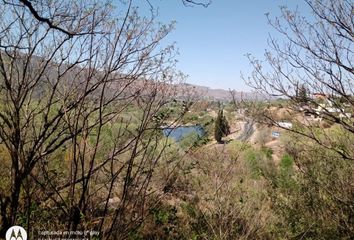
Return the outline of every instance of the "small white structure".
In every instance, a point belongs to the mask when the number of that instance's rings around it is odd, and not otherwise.
[[[328,99],[327,98],[326,103],[322,103],[318,105],[318,106],[315,110],[317,114],[320,114],[322,112],[337,113],[345,111],[342,109],[337,108],[333,107],[333,103]]]
[[[323,113],[337,113],[339,118],[342,120],[343,118],[347,118],[348,119],[352,117],[352,114],[350,113],[345,112],[345,110],[343,109],[333,107],[331,103],[329,107],[325,104],[321,104],[315,109],[317,116],[319,116]]]
[[[289,122],[277,122],[277,125],[283,128],[290,129],[293,127],[293,124]]]
[[[341,113],[340,112],[339,117],[341,120],[344,118],[350,119],[352,116],[352,114],[350,113],[343,112],[345,113]]]
[[[279,138],[280,137],[280,133],[276,131],[272,131],[271,136],[275,138]]]

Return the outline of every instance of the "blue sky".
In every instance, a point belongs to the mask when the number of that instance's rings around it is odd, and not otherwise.
[[[245,54],[249,53],[258,59],[262,59],[264,52],[267,47],[267,39],[270,34],[276,34],[270,25],[268,25],[265,13],[270,13],[270,16],[276,17],[280,15],[279,6],[287,5],[291,10],[299,6],[300,12],[309,12],[306,5],[303,1],[287,0],[213,0],[212,4],[207,8],[199,7],[186,7],[182,4],[182,0],[150,0],[158,9],[159,15],[158,20],[165,23],[175,20],[177,22],[175,31],[171,33],[167,40],[169,42],[176,42],[178,48],[180,53],[178,57],[179,62],[177,68],[189,76],[187,80],[188,83],[196,84],[215,88],[243,90],[249,90],[240,77],[241,72],[248,76],[251,71],[251,68]],[[140,7],[149,7],[146,4],[142,3]]]

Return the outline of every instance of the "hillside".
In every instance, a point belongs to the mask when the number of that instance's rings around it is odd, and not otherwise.
[[[185,85],[186,85],[192,88],[196,94],[202,98],[210,100],[226,101],[230,101],[232,98],[230,92],[230,90],[220,89],[214,89],[209,87],[197,85],[190,84],[186,83]],[[256,92],[238,91],[234,91],[235,95],[238,100],[243,99],[265,99],[265,96],[260,94]]]

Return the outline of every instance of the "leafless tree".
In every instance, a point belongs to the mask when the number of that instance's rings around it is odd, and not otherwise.
[[[180,89],[175,84],[184,77],[174,70],[174,46],[161,47],[160,42],[172,29],[172,25],[156,25],[153,14],[150,18],[140,17],[131,0],[119,6],[120,15],[109,2],[81,1],[9,1],[0,6],[0,133],[2,161],[0,196],[1,218],[1,238],[7,229],[22,219],[31,235],[38,230],[64,228],[69,230],[88,229],[100,230],[103,238],[123,238],[143,221],[146,211],[147,197],[157,190],[151,186],[151,179],[155,168],[166,146],[166,141],[161,138],[160,126],[167,116],[159,117],[164,109]]]
[[[265,61],[261,62],[249,56],[250,61],[254,68],[253,74],[247,80],[250,85],[259,91],[274,97],[280,97],[287,102],[284,108],[287,112],[288,118],[293,124],[293,128],[285,129],[294,133],[288,133],[289,138],[284,147],[294,160],[296,169],[289,179],[297,184],[296,190],[288,192],[289,188],[284,188],[282,193],[274,194],[277,187],[270,190],[270,194],[273,198],[274,205],[281,204],[274,208],[280,210],[280,216],[286,217],[280,221],[285,223],[285,238],[303,239],[308,237],[313,238],[350,238],[353,234],[353,195],[352,174],[347,174],[353,170],[354,151],[352,138],[354,133],[353,114],[354,105],[353,90],[353,76],[354,72],[353,61],[354,21],[353,2],[345,0],[334,1],[330,0],[305,0],[312,13],[312,17],[302,17],[297,10],[291,11],[285,7],[281,8],[282,17],[272,20],[269,16],[269,22],[286,41],[281,42],[275,38],[269,39],[270,50],[265,53]],[[263,106],[263,121],[284,128],[280,123],[282,117],[276,116],[279,111],[274,109],[271,100],[267,106]],[[320,97],[304,98],[299,97],[298,90],[302,85],[305,90],[306,94],[310,93]],[[326,232],[326,228],[334,229],[332,233]],[[254,108],[259,113],[260,108]],[[322,122],[317,122],[319,116]],[[307,117],[307,113],[314,117]],[[331,174],[336,171],[336,175]],[[291,228],[287,226],[296,226]]]
[[[291,103],[289,107],[294,116],[293,120],[307,129],[296,132],[308,137],[322,145],[335,151],[345,158],[354,159],[352,152],[348,149],[339,149],[334,142],[328,141],[324,142],[314,134],[313,127],[317,128],[313,121],[307,121],[306,118],[298,121],[295,115],[304,110],[300,105],[299,99],[297,94],[298,86],[304,86],[308,93],[324,96],[325,104],[312,97],[308,99],[307,111],[315,117],[320,117],[331,124],[335,123],[341,125],[347,132],[354,133],[352,113],[354,105],[353,90],[353,38],[354,34],[353,3],[345,0],[337,1],[331,1],[305,0],[312,12],[313,18],[303,18],[298,11],[291,11],[285,7],[281,8],[281,17],[274,20],[268,17],[269,22],[285,40],[282,44],[275,38],[270,38],[269,42],[270,50],[265,53],[266,61],[262,62],[249,56],[250,63],[255,67],[252,76],[246,79],[249,85],[260,92],[273,96],[288,99]],[[276,125],[278,125],[271,113],[268,112],[267,120]]]

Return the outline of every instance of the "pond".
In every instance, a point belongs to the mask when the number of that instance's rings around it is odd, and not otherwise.
[[[205,131],[203,127],[199,125],[193,125],[189,126],[181,126],[175,127],[163,128],[163,132],[164,136],[169,137],[173,139],[177,142],[181,141],[184,138],[189,135],[193,133],[195,133],[200,137],[204,136],[205,135]]]

